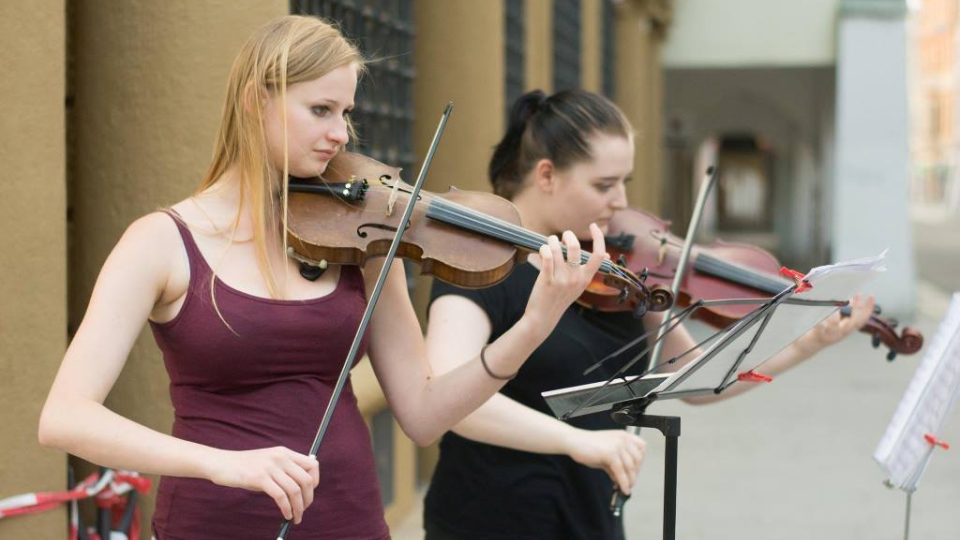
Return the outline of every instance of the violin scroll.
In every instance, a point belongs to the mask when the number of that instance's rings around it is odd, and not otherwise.
[[[873,314],[860,331],[871,335],[873,348],[877,348],[882,344],[888,348],[887,361],[893,361],[898,354],[914,354],[922,348],[923,342],[923,336],[917,331],[909,327],[903,328],[898,336],[896,331],[897,321],[881,317]]]

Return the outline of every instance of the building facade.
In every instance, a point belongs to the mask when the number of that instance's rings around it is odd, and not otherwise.
[[[746,242],[770,249],[785,265],[804,270],[824,263],[876,255],[887,249],[887,271],[870,286],[888,313],[909,317],[914,308],[914,264],[907,210],[909,191],[906,4],[903,0],[820,0],[808,2],[741,0],[719,3],[706,0],[677,2],[675,22],[664,47],[664,215],[673,218],[678,232],[683,232],[707,165],[719,165],[718,190],[707,206],[699,238]]]
[[[671,20],[671,3],[666,0],[383,0],[95,2],[17,0],[0,5],[4,46],[0,55],[9,75],[0,85],[0,99],[13,106],[0,125],[0,154],[8,172],[0,203],[5,235],[2,265],[5,301],[0,309],[0,376],[5,383],[0,402],[5,431],[0,472],[0,497],[26,492],[64,489],[68,459],[62,453],[37,446],[36,429],[40,408],[71,336],[83,314],[100,266],[126,226],[136,218],[188,196],[197,184],[210,156],[229,65],[248,33],[271,18],[290,12],[319,14],[334,19],[374,62],[358,96],[359,150],[405,169],[405,179],[413,178],[445,103],[455,101],[455,112],[430,173],[427,189],[441,192],[454,185],[461,189],[487,190],[486,162],[505,125],[507,103],[524,91],[578,86],[610,95],[626,111],[637,131],[635,181],[630,184],[632,202],[657,212],[661,205],[661,91],[660,48]],[[392,523],[410,510],[417,485],[427,477],[432,458],[429,451],[418,453],[392,420],[367,361],[354,371],[353,383],[373,436],[388,518]],[[172,419],[165,371],[149,331],[137,341],[106,405],[151,428],[168,432]],[[65,533],[64,508],[0,522],[0,537],[56,538]],[[428,288],[425,279],[411,279],[411,290],[421,311]],[[148,522],[153,501],[150,496],[143,504]],[[81,472],[90,466],[71,459]]]

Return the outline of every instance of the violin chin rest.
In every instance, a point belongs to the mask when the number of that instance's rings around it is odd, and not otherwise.
[[[300,261],[299,264],[299,271],[302,277],[310,281],[315,281],[321,277],[327,268]]]

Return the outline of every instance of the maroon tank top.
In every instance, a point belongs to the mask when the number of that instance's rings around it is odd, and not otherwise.
[[[214,285],[217,308],[233,330],[227,327],[212,307],[210,289],[211,270],[184,223],[173,212],[167,212],[177,224],[189,259],[190,277],[185,300],[177,316],[167,323],[150,323],[170,378],[170,394],[175,413],[172,433],[175,437],[222,449],[243,450],[282,446],[307,454],[366,305],[363,277],[356,266],[343,266],[336,289],[326,296],[305,300],[280,300],[258,297],[239,291],[216,279]],[[385,523],[369,433],[360,412],[350,383],[345,386],[319,452],[320,480],[312,505],[305,511],[302,523],[291,528],[290,539],[380,540],[390,537]],[[175,477],[161,477],[153,521],[154,535],[160,540],[249,539],[275,539],[283,515],[272,499],[264,493],[220,486],[206,480]]]

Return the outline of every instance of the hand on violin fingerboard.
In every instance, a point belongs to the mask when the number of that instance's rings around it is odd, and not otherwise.
[[[531,255],[531,263],[539,267],[540,272],[530,296],[524,316],[531,317],[535,327],[549,334],[568,306],[578,298],[600,268],[601,263],[607,257],[603,234],[595,224],[591,224],[590,229],[593,242],[593,250],[587,263],[581,265],[581,248],[575,235],[569,231],[563,232],[563,243],[567,253],[565,258],[559,239],[555,236],[550,236],[547,245],[541,247],[538,254]]]

